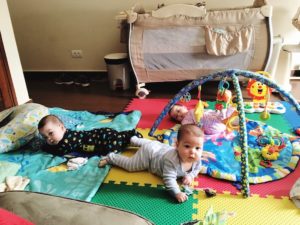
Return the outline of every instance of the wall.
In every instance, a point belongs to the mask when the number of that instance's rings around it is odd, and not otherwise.
[[[6,0],[0,0],[0,30],[2,37],[8,63],[9,68],[13,83],[18,104],[22,104],[30,100],[28,94],[21,63],[16,43],[13,29],[7,4]]]
[[[135,0],[124,0],[120,1],[112,0],[43,0],[28,0],[24,1],[16,0],[9,0],[9,7],[15,31],[16,38],[23,67],[25,71],[61,71],[65,70],[70,71],[102,71],[106,70],[106,66],[103,57],[107,54],[115,52],[121,52],[126,50],[126,45],[119,42],[119,31],[115,17],[119,12],[131,8],[137,1]],[[300,42],[300,33],[291,25],[291,20],[300,5],[300,0],[288,0],[288,5],[285,1],[279,0],[271,0],[267,1],[273,6],[273,21],[274,25],[273,30],[274,35],[282,34],[285,44],[294,44]],[[252,5],[253,0],[206,0],[207,8],[223,8]],[[179,1],[175,0],[165,1],[156,0],[148,1],[139,1],[147,9],[155,9],[159,3],[194,3],[200,1]],[[70,51],[73,49],[80,49],[83,53],[83,58],[77,59],[72,58]]]

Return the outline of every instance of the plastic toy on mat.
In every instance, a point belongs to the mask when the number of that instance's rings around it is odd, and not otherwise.
[[[253,79],[249,79],[248,83],[247,88],[248,95],[252,98],[253,98],[253,102],[265,103],[268,99],[268,93],[272,92],[271,91],[271,90],[267,85],[262,83],[261,81]],[[255,73],[257,73],[261,75],[263,75],[269,78],[269,74],[267,72],[261,71],[259,71]]]
[[[244,108],[246,113],[259,113],[264,111],[265,107],[265,103],[251,102],[244,102]],[[268,102],[267,105],[267,110],[269,113],[278,114],[282,114],[286,112],[286,108],[285,107],[282,103],[278,102]]]
[[[267,85],[258,80],[253,79],[249,79],[247,87],[247,89],[249,96],[253,98],[253,104],[245,104],[245,112],[251,113],[256,112],[261,112],[260,117],[262,120],[266,120],[270,118],[270,112],[280,114],[285,112],[285,108],[279,103],[275,106],[275,103],[270,102],[270,100],[271,88]],[[264,76],[268,78],[270,78],[270,76],[268,72],[262,71],[257,71],[256,73]]]
[[[227,224],[228,220],[231,217],[233,217],[237,214],[234,212],[227,212],[226,210],[219,212],[214,212],[213,208],[211,205],[205,214],[203,220],[195,220],[183,223],[180,224],[183,225],[206,225],[210,224],[217,225],[223,225]]]
[[[273,137],[263,136],[265,135],[260,135],[259,137],[258,135],[257,142],[258,144],[263,147],[261,151],[262,161],[261,159],[260,165],[266,167],[270,167],[272,166],[272,162],[271,161],[277,160],[280,154],[280,151],[286,146],[285,142],[283,138],[278,136]]]

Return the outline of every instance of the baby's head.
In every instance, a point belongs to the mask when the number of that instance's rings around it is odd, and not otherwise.
[[[59,141],[61,141],[66,131],[66,129],[62,121],[57,117],[53,115],[48,115],[44,117],[39,121],[38,128],[40,134],[46,141],[49,145],[55,145],[59,143]]]
[[[175,121],[177,122],[181,122],[188,112],[188,110],[186,106],[178,104],[175,104],[169,111],[169,113],[168,113],[170,117],[171,118]]]
[[[201,128],[193,124],[185,124],[187,125],[182,125],[178,131],[177,140],[177,149],[179,156],[183,163],[184,162],[195,162],[200,160],[202,155],[204,139],[204,134]]]

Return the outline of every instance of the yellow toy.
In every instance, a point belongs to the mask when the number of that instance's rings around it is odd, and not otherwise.
[[[265,103],[266,101],[268,96],[267,96],[271,91],[271,90],[268,86],[264,84],[259,81],[253,79],[249,79],[247,87],[247,91],[249,96],[253,98],[253,102],[261,103]],[[267,77],[271,76],[266,72],[262,71],[259,71],[255,73],[257,73],[265,76]]]
[[[194,112],[194,114],[197,124],[200,124],[201,126],[201,118],[203,117],[204,109],[204,105],[202,101],[201,100],[201,86],[198,86],[198,103],[196,105]]]
[[[252,97],[254,103],[260,103],[264,104],[264,111],[260,114],[260,118],[263,120],[266,120],[270,118],[270,114],[267,109],[267,106],[270,99],[271,88],[264,84],[259,81],[254,80],[250,78],[247,87],[248,95]],[[257,71],[256,73],[263,75],[269,78],[270,77],[269,73],[268,73],[264,71]]]
[[[238,113],[239,112],[235,111],[231,114],[231,116],[223,120],[223,122],[226,126],[228,131],[237,130],[238,132],[239,128],[239,118]]]
[[[260,163],[261,166],[267,167],[271,167],[272,165],[271,161],[273,161],[277,160],[280,155],[281,150],[284,148],[285,148],[286,145],[283,138],[277,136],[273,137],[263,136],[265,135],[259,135],[257,139],[258,144],[262,146],[261,153],[262,159]]]

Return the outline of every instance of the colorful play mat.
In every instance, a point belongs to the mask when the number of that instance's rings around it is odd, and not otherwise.
[[[231,79],[233,84],[235,95],[235,105],[237,113],[238,123],[237,127],[230,127],[233,131],[237,128],[238,134],[234,132],[224,134],[224,136],[208,137],[204,147],[213,152],[218,158],[213,164],[206,167],[203,172],[215,177],[229,180],[238,181],[241,189],[242,194],[245,198],[250,196],[249,183],[259,183],[278,179],[284,177],[292,171],[298,163],[299,147],[299,140],[289,136],[273,128],[254,121],[252,122],[248,121],[245,116],[245,107],[238,77],[245,77],[249,79],[247,88],[248,92],[256,102],[264,102],[266,106],[261,114],[260,118],[267,121],[270,117],[270,112],[267,107],[270,99],[270,93],[271,89],[277,90],[285,100],[291,104],[299,114],[300,112],[300,106],[296,100],[287,92],[262,73],[234,69],[216,72],[191,82],[182,88],[169,102],[164,108],[150,129],[149,136],[159,138],[155,132],[172,107],[184,98],[193,89],[198,88],[198,95],[199,101],[195,108],[194,114],[197,124],[201,125],[200,119],[203,114],[203,105],[200,92],[202,86],[205,82],[217,79],[220,79],[216,100],[215,109],[221,111],[227,107],[232,97],[227,78]]]
[[[246,124],[248,140],[248,144],[249,176],[248,174],[249,183],[253,184],[266,182],[279,179],[284,177],[291,173],[295,168],[299,160],[300,152],[300,138],[296,138],[288,134],[280,132],[279,130],[262,122],[249,120]],[[216,160],[203,161],[204,169],[200,172],[215,178],[241,182],[241,161],[240,157],[241,153],[240,140],[239,132],[234,130],[230,132],[224,132],[213,135],[206,135],[204,146],[204,150],[212,153],[216,156]],[[264,160],[263,151],[271,142],[275,142],[274,146],[281,148],[280,153],[276,156],[276,160]],[[180,125],[176,125],[171,129],[167,130],[163,136],[164,143],[175,145],[176,142],[177,132]]]

